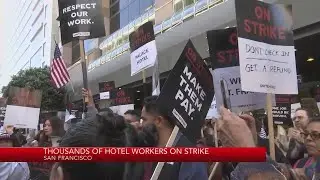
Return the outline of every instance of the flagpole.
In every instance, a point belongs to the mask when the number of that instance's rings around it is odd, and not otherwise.
[[[83,85],[84,89],[88,90],[88,86],[87,71],[87,66],[85,57],[84,44],[84,40],[79,40],[80,49],[81,63],[82,69],[83,81]],[[88,99],[87,97],[83,97],[83,112],[82,117],[84,120],[85,116],[85,112],[87,108]]]

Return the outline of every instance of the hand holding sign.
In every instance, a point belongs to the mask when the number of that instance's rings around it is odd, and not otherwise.
[[[253,135],[245,120],[234,114],[223,107],[221,107],[220,110],[221,117],[217,122],[217,126],[218,136],[222,142],[223,146],[230,147],[255,147],[255,143],[254,140]],[[247,120],[251,122],[254,118],[248,118]]]

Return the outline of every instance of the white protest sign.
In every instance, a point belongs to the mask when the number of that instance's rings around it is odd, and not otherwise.
[[[296,67],[295,52],[293,34],[292,6],[285,4],[271,4],[255,0],[244,3],[240,0],[235,1],[237,21],[238,42],[240,69],[242,82],[242,90],[262,93],[283,94],[298,94],[298,89]]]
[[[130,54],[131,66],[131,76],[132,76],[150,67],[154,66],[157,56],[157,50],[155,40],[152,41],[142,46],[138,49],[134,51]]]
[[[233,67],[221,68],[213,70],[213,77],[215,93],[217,107],[223,106],[223,94],[221,88],[221,81],[223,81],[226,86],[226,91],[230,98],[231,110],[236,113],[264,108],[266,104],[265,100],[267,95],[264,93],[259,93],[243,91],[241,89],[241,85],[240,70],[238,65]],[[273,102],[275,101],[273,97]]]
[[[110,92],[109,91],[107,92],[101,92],[100,95],[100,100],[109,99],[110,99]]]
[[[157,51],[153,26],[153,23],[150,21],[141,26],[136,30],[129,35],[130,48],[131,52],[130,56],[131,64],[131,76],[132,76],[150,67],[154,66],[157,59]]]
[[[216,104],[216,99],[214,95],[213,100],[207,114],[206,119],[211,119],[220,117],[219,116],[219,115]]]
[[[296,71],[295,56],[295,51],[294,46],[286,46],[270,45],[265,43],[253,41],[248,39],[238,38],[239,45],[240,63],[241,70],[242,84],[242,89],[246,91],[260,92],[278,94],[297,94],[298,92]]]
[[[127,105],[123,105],[113,106],[109,107],[113,112],[119,115],[123,116],[126,111],[130,110],[134,110],[134,104],[125,104]]]
[[[38,128],[38,124],[39,118],[40,108],[36,108],[26,107],[20,106],[8,105],[6,111],[6,115],[4,121],[4,125],[14,125],[14,127],[19,128],[23,128],[36,129]]]

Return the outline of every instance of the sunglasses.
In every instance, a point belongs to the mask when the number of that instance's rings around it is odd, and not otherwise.
[[[320,133],[314,132],[309,133],[307,132],[302,132],[300,133],[303,138],[306,139],[310,134],[310,137],[314,140],[319,140],[320,138]]]

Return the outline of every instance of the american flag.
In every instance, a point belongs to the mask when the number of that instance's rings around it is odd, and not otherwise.
[[[267,139],[267,135],[265,130],[262,126],[259,134],[260,138],[265,139]]]
[[[65,85],[70,81],[70,77],[68,72],[64,61],[61,54],[58,44],[56,44],[54,55],[51,66],[51,72],[50,72],[52,80],[57,88],[63,87]]]

